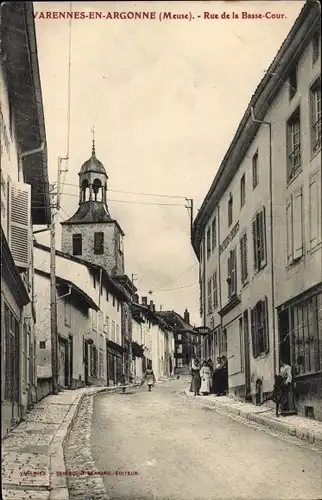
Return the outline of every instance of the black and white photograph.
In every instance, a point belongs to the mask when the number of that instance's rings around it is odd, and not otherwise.
[[[317,0],[53,1],[3,1],[0,7],[1,326],[1,498],[11,500],[322,500],[322,183],[321,142],[321,6]]]

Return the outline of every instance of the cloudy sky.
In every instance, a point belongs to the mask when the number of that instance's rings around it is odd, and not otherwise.
[[[165,309],[174,309],[183,314],[185,307],[189,309],[192,322],[199,324],[198,264],[190,243],[190,224],[184,198],[194,198],[196,212],[202,203],[252,94],[288,33],[304,3],[300,1],[188,2],[72,2],[72,10],[80,12],[147,11],[182,13],[192,12],[194,20],[143,21],[98,19],[73,20],[71,24],[71,103],[69,169],[65,181],[60,220],[66,219],[76,211],[78,200],[78,170],[91,154],[91,126],[95,126],[97,156],[106,168],[109,178],[109,207],[111,215],[118,220],[126,235],[124,243],[127,275],[137,274],[136,284],[142,296],[153,290],[151,298]],[[67,131],[69,20],[36,19],[36,27],[49,156],[50,182],[57,181],[57,157],[66,155]],[[286,19],[266,20],[244,20],[239,13],[244,11],[284,13]],[[67,11],[70,3],[50,2],[34,3],[35,12]],[[202,15],[205,11],[217,14],[237,12],[240,19],[205,20]],[[38,235],[38,241],[48,244],[48,234]]]

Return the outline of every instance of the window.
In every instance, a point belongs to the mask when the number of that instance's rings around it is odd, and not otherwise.
[[[245,232],[242,236],[240,240],[240,249],[241,269],[241,280],[242,286],[246,284],[248,280],[248,270],[247,243],[247,232]]]
[[[213,275],[213,306],[215,310],[218,306],[218,288],[217,275],[217,271],[215,271]]]
[[[287,264],[290,265],[299,259],[303,256],[303,222],[302,224],[303,216],[302,187],[296,191],[287,199],[286,206],[287,228]]]
[[[30,267],[31,259],[31,240],[30,236],[31,224],[30,218],[31,212],[31,186],[23,183],[10,181],[9,184],[9,227],[9,239],[8,241],[13,259],[17,267],[28,269]]]
[[[322,129],[321,122],[321,82],[320,77],[316,82],[311,89],[310,93],[311,97],[311,133],[312,151],[313,155],[321,149],[321,127]]]
[[[320,37],[319,33],[315,33],[312,40],[312,56],[313,64],[318,60],[320,53],[320,46],[321,42],[320,41]]]
[[[115,321],[112,321],[112,331],[111,340],[115,342]]]
[[[212,280],[210,277],[208,280],[208,314],[212,312]]]
[[[300,109],[298,108],[289,120],[287,124],[287,153],[288,157],[287,159],[288,163],[287,167],[288,171],[288,180],[291,180],[301,166],[301,144],[300,137],[301,133],[300,128]]]
[[[320,169],[310,177],[309,184],[309,223],[310,245],[310,249],[313,250],[318,247],[321,242],[322,223],[321,216],[322,218],[321,201],[321,184]]]
[[[183,350],[183,348],[182,344],[179,344],[177,347],[177,352],[178,354],[182,354]]]
[[[258,184],[259,180],[258,163],[258,150],[254,155],[252,159],[252,181],[253,189],[255,189]]]
[[[182,368],[183,366],[183,360],[181,358],[177,358],[177,368]]]
[[[292,338],[294,347],[292,364],[297,375],[302,375],[321,371],[322,367],[322,348],[321,335],[322,313],[322,294],[320,293],[297,305],[290,308],[290,330],[292,334]]]
[[[104,233],[102,232],[95,232],[94,235],[94,254],[103,254],[104,252]]]
[[[269,343],[268,316],[267,297],[263,301],[259,301],[256,305],[251,311],[251,322],[252,342],[253,356],[257,357],[263,353],[269,352]]]
[[[232,249],[230,253],[227,263],[227,275],[228,293],[228,297],[229,299],[233,297],[236,293],[236,280],[237,276],[236,269],[236,249]]]
[[[203,312],[203,308],[204,290],[204,285],[203,278],[200,278],[199,282],[200,290],[200,316],[202,316]]]
[[[120,330],[119,325],[116,325],[116,343],[120,345],[121,345],[120,332]]]
[[[182,337],[182,335],[180,334],[177,335],[177,340],[180,341],[181,341]]]
[[[261,211],[256,214],[252,222],[253,246],[253,263],[255,272],[259,272],[266,264],[266,235],[265,212],[264,206]]]
[[[231,194],[230,193],[230,197],[228,203],[228,226],[230,226],[232,224],[233,220],[233,198]]]
[[[243,175],[240,182],[240,200],[241,208],[245,205],[246,199],[246,189],[245,174],[243,174]]]
[[[289,92],[290,100],[294,97],[297,92],[297,65],[295,65],[291,68],[289,76]]]
[[[73,251],[73,255],[82,255],[82,235],[80,234],[74,234],[72,238]]]
[[[211,252],[211,228],[209,228],[207,232],[207,259],[209,259]]]
[[[213,252],[216,247],[217,241],[217,235],[216,220],[216,216],[213,220],[212,225],[212,250]]]
[[[40,341],[39,344],[39,348],[41,349],[45,349],[46,347],[46,341]]]
[[[106,293],[106,301],[109,302],[109,293],[107,288],[105,289]]]
[[[71,296],[69,295],[65,297],[64,302],[64,322],[65,326],[70,327],[71,327]]]
[[[115,307],[115,296],[113,296],[113,307]]]
[[[105,318],[104,327],[104,331],[106,334],[108,339],[109,337],[109,318],[106,314]]]

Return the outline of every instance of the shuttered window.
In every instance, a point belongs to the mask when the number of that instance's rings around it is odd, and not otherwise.
[[[297,108],[290,119],[287,124],[287,145],[288,159],[287,168],[288,180],[291,180],[297,172],[301,166],[301,139],[300,116],[300,108]]]
[[[12,255],[13,258],[17,267],[25,268],[29,268],[31,257],[31,186],[27,184],[10,181],[9,188],[9,244]]]
[[[94,234],[94,254],[103,254],[104,252],[104,233],[102,232],[97,232],[95,233]]]
[[[7,239],[8,239],[8,179],[5,173],[1,170],[1,195],[0,199],[1,205],[1,226],[4,233]]]
[[[295,191],[292,195],[288,197],[286,204],[287,233],[287,262],[289,266],[303,256],[303,211],[302,188]]]
[[[316,171],[311,177],[309,183],[309,222],[310,244],[310,249],[313,250],[321,243],[321,231],[322,223],[321,216],[322,218],[321,209],[321,182],[320,171]]]
[[[241,176],[240,187],[240,202],[241,208],[245,205],[246,199],[246,183],[245,174],[243,174],[242,178]]]
[[[245,232],[242,236],[240,240],[240,248],[241,268],[241,279],[242,285],[246,284],[248,280],[248,266],[247,257],[248,259],[247,252],[247,232]]]
[[[252,310],[251,308],[251,323],[252,345],[253,356],[257,357],[262,354],[269,352],[269,340],[268,317],[268,302],[266,296],[265,299],[261,301],[260,300]]]
[[[211,254],[211,228],[209,228],[207,232],[207,258],[208,260]]]
[[[74,234],[72,238],[73,254],[73,255],[77,256],[78,255],[82,255],[82,234]]]
[[[230,227],[233,221],[233,198],[231,194],[228,201],[228,227]]]
[[[210,277],[208,280],[208,314],[212,312],[212,280]]]
[[[236,293],[237,285],[237,280],[236,259],[236,249],[234,249],[230,251],[230,254],[227,263],[227,274],[228,294],[228,298],[229,298],[233,297]]]
[[[260,271],[266,264],[266,231],[265,210],[264,206],[261,211],[256,214],[252,222],[253,249],[253,265],[256,272]]]
[[[216,247],[217,243],[217,233],[216,216],[213,220],[212,225],[212,250],[213,252]]]
[[[213,275],[213,306],[215,310],[218,306],[218,290],[217,275],[217,271],[215,271]]]

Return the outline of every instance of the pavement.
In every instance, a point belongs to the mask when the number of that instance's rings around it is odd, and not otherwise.
[[[198,398],[183,397],[180,393],[187,385],[175,380],[156,386],[150,394],[145,387],[134,389],[125,394],[99,394],[94,397],[91,434],[89,438],[91,463],[85,462],[99,482],[91,485],[90,492],[78,482],[78,490],[75,484],[76,478],[70,477],[70,488],[74,493],[73,499],[82,500],[153,500],[244,500],[316,500],[321,498],[321,451],[316,445],[277,431],[263,432],[263,425],[248,421],[239,415],[233,415],[227,419],[227,412],[213,411]],[[75,448],[70,453],[70,458],[74,457],[73,468],[82,469],[82,457],[75,458]],[[74,447],[82,434],[78,425],[78,436],[73,439]]]
[[[25,417],[22,422],[9,433],[2,441],[2,499],[7,500],[25,499],[46,500],[68,500],[68,496],[63,447],[82,401],[85,396],[90,396],[103,391],[119,391],[118,387],[108,388],[95,387],[75,390],[69,390],[61,392],[57,395],[51,395],[43,399]]]
[[[189,389],[185,389],[181,392],[188,397],[195,399],[200,403],[204,405],[208,405],[215,410],[220,410],[231,414],[240,416],[250,421],[255,422],[269,428],[292,436],[296,436],[299,439],[313,443],[318,446],[322,446],[322,422],[302,417],[297,415],[276,417],[275,412],[275,405],[268,403],[261,406],[256,406],[250,403],[241,402],[227,396],[217,396],[213,395],[203,396],[195,396]]]

